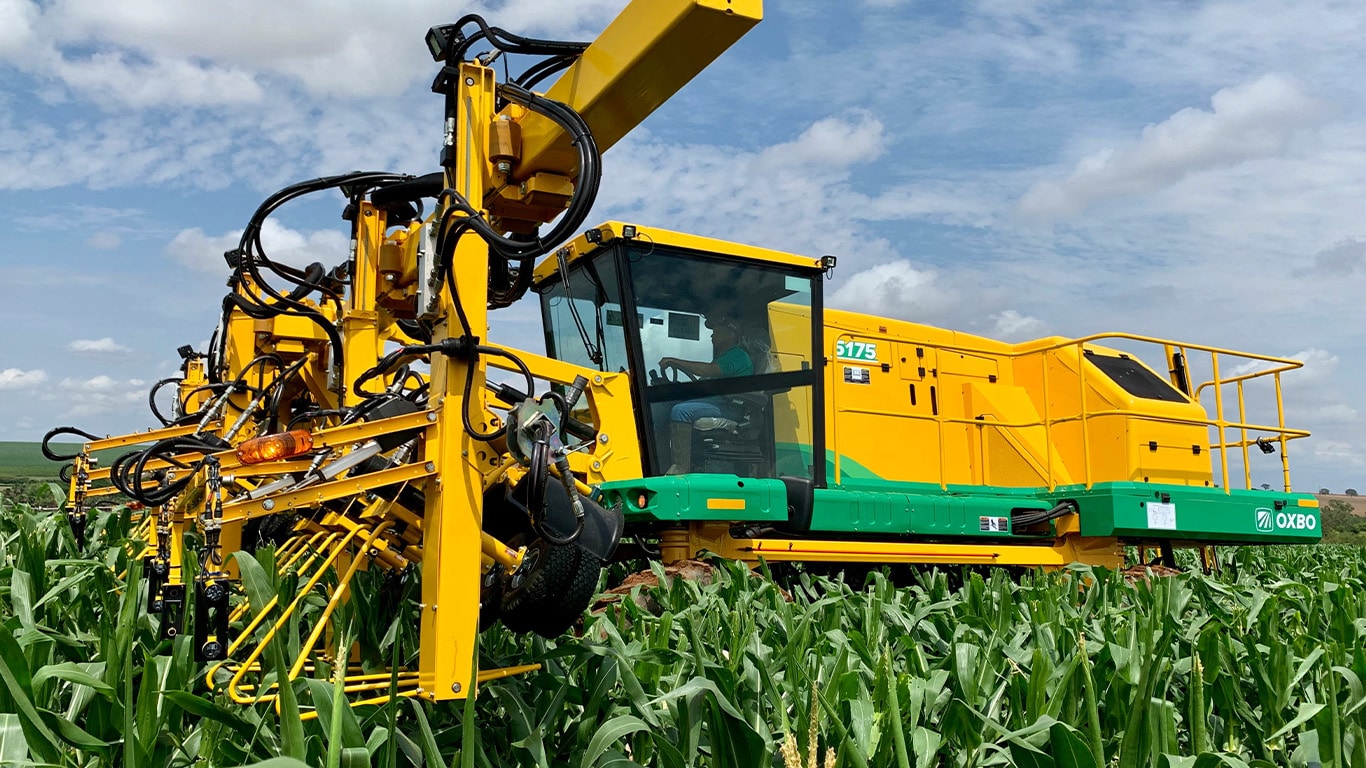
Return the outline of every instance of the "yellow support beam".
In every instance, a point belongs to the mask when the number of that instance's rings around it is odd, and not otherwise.
[[[422,561],[423,567],[417,697],[440,700],[473,696],[477,682],[476,648],[479,619],[484,471],[490,469],[487,445],[473,438],[464,428],[466,416],[477,431],[490,429],[485,404],[485,366],[434,354],[431,368],[430,399],[441,404],[438,418],[425,443],[425,460],[435,463],[441,473],[426,482]],[[485,147],[489,116],[495,113],[495,73],[489,68],[464,63],[459,69],[458,106],[452,127],[458,151],[446,173],[446,183],[468,200],[483,200],[485,189]],[[461,265],[456,297],[443,290],[440,301],[442,321],[433,331],[433,342],[469,334],[483,337],[487,327],[489,249],[478,237],[464,237],[457,241],[452,263]],[[461,316],[470,330],[461,327]],[[464,315],[456,312],[458,301]]]
[[[1045,544],[1023,545],[995,542],[979,544],[908,543],[884,541],[844,541],[838,540],[733,538],[728,524],[694,523],[687,532],[687,557],[694,557],[703,552],[712,552],[727,558],[757,564],[761,558],[768,561],[868,563],[887,564],[977,564],[1001,566],[1060,568],[1072,563],[1082,563],[1113,568],[1122,567],[1124,560],[1123,548],[1116,539],[1066,535]],[[683,530],[678,530],[664,542],[672,545],[666,555],[679,552]]]
[[[762,0],[656,0],[630,3],[545,94],[550,98],[568,104],[586,118],[600,151],[608,149],[702,71],[762,18]],[[512,176],[520,182],[539,172],[567,175],[574,171],[578,157],[560,126],[539,115],[527,114],[521,121],[523,155]]]
[[[84,450],[89,453],[110,449],[155,442],[169,438],[193,435],[199,430],[198,423],[174,427],[150,428],[143,432],[107,437],[89,441],[84,444]],[[204,434],[216,434],[222,427],[222,421],[212,421],[202,429]]]

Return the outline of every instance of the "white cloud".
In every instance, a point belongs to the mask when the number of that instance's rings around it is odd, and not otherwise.
[[[934,318],[950,308],[953,300],[937,285],[938,275],[932,270],[917,270],[909,261],[901,260],[875,265],[851,276],[827,299],[830,306],[881,316],[893,317],[921,322],[934,322]]]
[[[109,86],[107,98],[129,104],[174,103],[178,97],[194,103],[232,103],[257,100],[262,76],[283,77],[317,96],[371,97],[400,92],[433,71],[422,37],[431,25],[456,20],[449,5],[433,0],[417,0],[384,8],[383,23],[376,23],[372,5],[355,0],[326,3],[281,4],[270,0],[246,0],[229,4],[188,4],[171,0],[131,0],[112,6],[101,0],[56,0],[39,16],[30,10],[28,18],[36,33],[23,40],[31,55],[37,37],[64,57],[66,50],[96,46],[102,53],[82,63],[61,58],[51,71],[72,87]],[[590,39],[625,0],[585,0],[548,4],[538,0],[515,0],[505,3],[476,3],[464,10],[488,13],[496,24],[521,33]],[[159,93],[154,80],[144,88],[139,74],[161,76],[166,87]],[[195,83],[220,89],[195,92]]]
[[[1196,172],[1235,165],[1254,159],[1279,154],[1293,132],[1318,122],[1325,112],[1323,104],[1306,93],[1296,81],[1274,73],[1248,83],[1216,92],[1211,101],[1211,111],[1189,108],[1179,111],[1162,123],[1146,126],[1139,141],[1127,147],[1105,149],[1082,158],[1070,175],[1059,181],[1039,181],[1019,200],[1019,211],[1029,217],[1048,218],[1076,215],[1091,205],[1113,199],[1138,196],[1161,190]]]
[[[66,409],[62,414],[62,418],[85,417],[109,413],[135,411],[137,406],[145,404],[147,393],[145,382],[139,379],[119,380],[104,373],[87,379],[68,377],[61,380],[57,386],[61,394],[49,399],[66,405]]]
[[[1306,414],[1306,418],[1318,423],[1345,424],[1356,422],[1358,417],[1356,409],[1345,403],[1333,403],[1313,410]]]
[[[0,0],[0,59],[15,55],[24,50],[30,45],[32,36],[31,24],[37,15],[36,7],[27,0]]]
[[[903,259],[874,265],[847,278],[827,299],[828,306],[835,308],[975,333],[1003,341],[1020,341],[1044,335],[1048,324],[1003,305],[1010,299],[1009,293],[984,287],[976,276],[966,271],[945,275],[936,270],[916,268],[909,260]]]
[[[118,234],[108,231],[101,231],[92,235],[85,241],[88,246],[100,250],[112,250],[118,248],[122,243],[122,239]]]
[[[1292,378],[1300,387],[1318,386],[1332,381],[1341,361],[1339,357],[1327,350],[1316,348],[1309,348],[1285,357],[1300,362],[1303,366],[1283,375]],[[1224,377],[1239,376],[1258,371],[1268,370],[1279,365],[1268,361],[1251,360],[1237,365],[1223,375]]]
[[[99,339],[80,339],[72,341],[68,346],[68,350],[76,354],[92,356],[116,356],[125,355],[131,352],[130,348],[116,342],[110,337],[104,337]]]
[[[860,232],[858,197],[849,180],[854,172],[885,153],[888,139],[882,122],[866,110],[853,110],[807,124],[794,138],[753,150],[697,144],[669,144],[654,140],[646,130],[629,136],[606,155],[603,186],[596,209],[610,216],[808,254],[843,253],[850,242],[858,240],[860,258],[891,258],[897,254],[887,243]]]
[[[262,90],[251,74],[240,69],[202,65],[188,60],[158,59],[146,63],[132,62],[122,53],[98,53],[85,60],[59,60],[53,71],[70,87],[98,102],[109,102],[128,107],[230,105],[256,102],[262,98]]]
[[[832,168],[839,172],[858,164],[869,162],[885,153],[887,145],[887,138],[883,124],[868,110],[853,110],[845,115],[820,119],[804,130],[795,140],[771,146],[761,151],[749,164],[749,172],[768,177],[796,173],[812,172]]]
[[[367,102],[320,102],[298,98],[284,89],[277,89],[262,103],[225,111],[181,109],[111,113],[83,112],[67,120],[46,122],[36,118],[19,121],[14,112],[0,109],[0,189],[44,189],[79,183],[96,189],[158,185],[216,190],[239,182],[264,193],[304,177],[336,173],[340,169],[367,168],[426,173],[435,165],[431,126],[439,126],[440,99],[426,98],[408,104],[394,100]]]
[[[1006,309],[999,313],[989,316],[993,323],[992,337],[1005,341],[1018,341],[1036,338],[1045,335],[1047,328],[1047,324],[1037,318],[1026,316],[1013,309]]]
[[[88,379],[83,379],[71,377],[67,377],[61,380],[58,385],[60,389],[76,391],[106,392],[121,386],[119,381],[107,375],[101,374]]]
[[[0,390],[20,390],[36,387],[47,381],[47,375],[45,371],[38,369],[26,371],[18,368],[7,368],[0,371]]]
[[[261,229],[261,240],[266,253],[273,261],[299,267],[317,261],[329,266],[344,261],[348,256],[348,245],[345,234],[334,230],[302,232],[287,228],[273,219],[267,219]],[[228,269],[223,258],[223,253],[237,248],[243,231],[239,230],[218,236],[208,236],[198,227],[182,230],[166,245],[165,252],[181,264],[199,271],[223,273]]]
[[[1307,442],[1307,449],[1315,459],[1330,464],[1351,467],[1359,467],[1366,466],[1366,453],[1354,447],[1350,442],[1320,438],[1313,438]]]

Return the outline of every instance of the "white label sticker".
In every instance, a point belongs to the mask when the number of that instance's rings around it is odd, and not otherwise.
[[[979,518],[979,529],[983,532],[1008,532],[1010,528],[1009,519],[1005,517],[989,516],[983,516]]]
[[[1172,503],[1147,502],[1146,506],[1147,514],[1147,524],[1149,529],[1175,530],[1177,526],[1176,515],[1176,505]]]
[[[844,380],[847,383],[860,384],[870,384],[870,369],[866,368],[845,366],[844,369]]]

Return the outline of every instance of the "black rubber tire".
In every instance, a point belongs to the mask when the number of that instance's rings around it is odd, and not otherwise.
[[[538,635],[548,638],[553,638],[569,631],[591,604],[596,594],[603,563],[590,553],[579,549],[579,566],[575,569],[571,581],[564,585],[558,600],[542,613],[532,629]]]
[[[529,546],[526,556],[531,567],[523,582],[514,585],[515,578],[510,581],[501,609],[501,618],[504,625],[516,633],[532,632],[551,639],[566,631],[587,608],[593,598],[602,564],[597,558],[573,545],[559,546],[537,539]]]

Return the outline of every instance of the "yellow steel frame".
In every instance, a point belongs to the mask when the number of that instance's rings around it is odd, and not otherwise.
[[[484,373],[479,366],[449,364],[442,356],[433,361],[430,394],[442,406],[425,457],[443,470],[425,486],[424,542],[418,682],[414,695],[430,699],[463,698],[475,693],[477,664],[476,653],[481,555],[483,473],[478,457],[481,447],[462,427],[465,413],[484,430],[489,426],[483,405]],[[483,200],[489,171],[480,148],[486,146],[487,117],[495,113],[495,78],[491,69],[467,64],[459,67],[458,111],[453,129],[457,132],[455,163],[446,173],[446,184],[468,200]],[[454,297],[443,290],[440,301],[442,321],[434,330],[433,341],[462,335],[462,329],[456,326],[457,302],[462,305],[472,333],[478,333],[487,326],[488,252],[479,238],[466,237],[457,242],[453,262],[462,265]],[[470,377],[474,403],[463,400],[465,378]]]
[[[762,0],[652,0],[630,3],[545,94],[550,98],[573,106],[592,127],[595,142],[604,152],[761,20]],[[533,113],[521,118],[522,155],[513,179],[520,181],[540,172],[564,174],[574,167],[574,156],[563,131],[551,121]]]
[[[664,531],[661,536],[661,555],[665,562],[696,557],[707,551],[753,565],[761,561],[874,563],[879,564],[966,564],[1055,568],[1077,563],[1116,568],[1124,564],[1123,548],[1115,538],[1081,537],[1076,531],[1076,515],[1059,520],[1060,536],[1051,542],[1039,545],[914,543],[805,539],[734,538],[729,523],[706,522]]]

